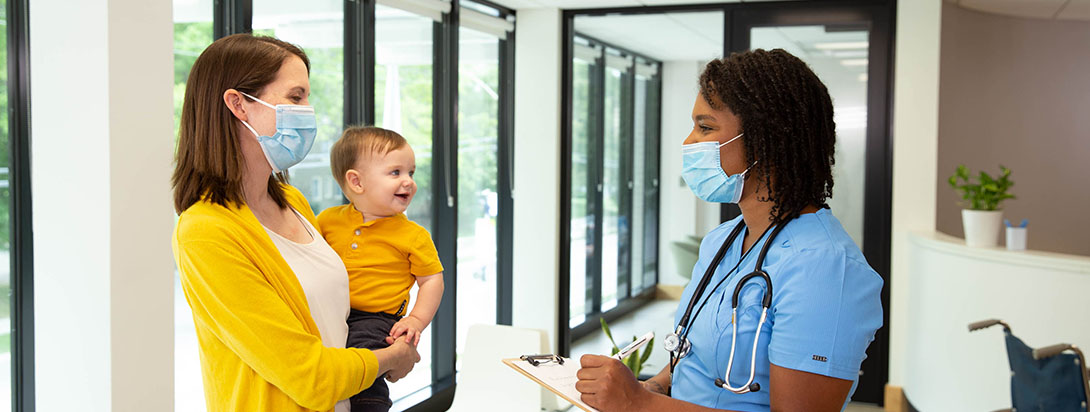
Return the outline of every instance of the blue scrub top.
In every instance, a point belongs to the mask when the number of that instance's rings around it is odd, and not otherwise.
[[[786,368],[854,381],[848,399],[854,391],[866,350],[883,321],[880,296],[883,280],[868,264],[857,246],[828,209],[822,209],[814,213],[804,214],[788,223],[771,245],[763,265],[773,283],[773,300],[758,343],[755,379],[762,387],[758,393],[737,394],[714,386],[714,379],[724,377],[731,350],[731,297],[740,278],[753,271],[757,257],[768,236],[752,246],[753,251],[717,290],[712,289],[742,257],[743,234],[731,244],[697,306],[710,295],[709,303],[690,323],[691,352],[676,365],[672,380],[672,397],[706,407],[742,411],[769,411],[769,381],[770,363]],[[739,387],[748,380],[754,336],[760,316],[765,284],[760,278],[752,278],[743,287],[738,306],[737,348],[730,378],[730,386]],[[675,325],[679,322],[699,282],[717,251],[740,220],[740,216],[711,231],[702,241],[698,260],[675,317]]]

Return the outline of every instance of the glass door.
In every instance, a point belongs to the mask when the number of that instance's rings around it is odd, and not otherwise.
[[[731,15],[730,51],[761,49],[783,49],[805,61],[825,84],[833,101],[837,139],[833,177],[835,182],[833,195],[828,204],[854,241],[860,246],[872,267],[882,275],[888,286],[891,158],[887,115],[890,93],[889,70],[890,35],[888,22],[890,10],[884,5],[844,7],[803,4],[736,10]],[[883,388],[888,378],[888,328],[881,328],[869,348],[867,360],[863,363],[859,385],[853,400],[880,403],[883,398]],[[888,287],[883,292],[884,309],[888,326]]]

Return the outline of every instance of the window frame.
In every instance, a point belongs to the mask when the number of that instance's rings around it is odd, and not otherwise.
[[[9,122],[8,127],[10,163],[9,167],[11,202],[10,208],[11,248],[10,276],[11,282],[11,307],[12,411],[29,412],[35,409],[33,278],[33,245],[30,152],[31,148],[29,100],[30,96],[29,19],[29,0],[8,0],[6,5],[7,21],[7,53]]]
[[[10,163],[9,167],[11,203],[9,210],[10,227],[11,331],[10,335],[11,343],[12,411],[29,412],[35,409],[33,278],[33,245],[30,152],[31,148],[29,99],[30,78],[28,0],[8,0],[6,5],[7,21],[7,68],[8,72],[7,93],[9,112],[8,147]]]

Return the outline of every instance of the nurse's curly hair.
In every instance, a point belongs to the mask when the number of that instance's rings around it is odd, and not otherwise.
[[[797,217],[802,209],[810,205],[827,208],[826,200],[832,196],[835,132],[832,103],[826,87],[805,62],[781,49],[767,50],[757,49],[708,62],[699,80],[701,95],[714,109],[722,109],[724,105],[739,118],[747,165],[757,162],[751,171],[758,184],[768,188],[767,197],[759,200],[773,202],[771,221],[778,223]]]

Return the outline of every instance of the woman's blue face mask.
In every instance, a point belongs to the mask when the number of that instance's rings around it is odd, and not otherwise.
[[[262,136],[246,122],[242,122],[257,138],[268,161],[274,172],[281,172],[301,162],[311,149],[317,133],[316,115],[313,106],[305,105],[290,105],[284,104],[272,105],[248,94],[240,92],[244,95],[276,111],[276,132],[271,136]]]
[[[742,133],[725,142],[720,144],[716,142],[704,142],[682,145],[682,177],[695,195],[705,201],[719,203],[738,203],[741,199],[746,174],[752,166],[741,173],[729,175],[722,169],[720,157],[720,148],[742,137]]]

